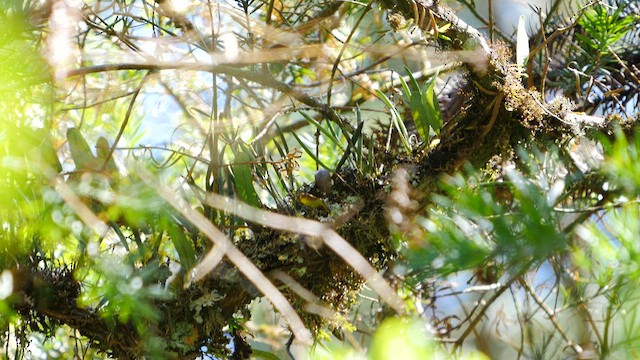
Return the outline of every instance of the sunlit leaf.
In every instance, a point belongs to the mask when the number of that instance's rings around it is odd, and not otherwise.
[[[238,148],[235,159],[235,163],[233,166],[233,174],[234,184],[239,198],[243,201],[255,207],[260,207],[260,201],[253,184],[253,167],[252,163],[256,160],[248,152]]]
[[[331,131],[330,129],[326,129],[325,126],[330,128],[330,123],[326,122],[324,126],[319,123],[314,119],[304,112],[301,111],[300,114],[310,123],[314,126],[325,136],[333,143],[337,146],[341,148],[343,151],[341,143],[337,138]]]
[[[407,69],[408,74],[410,81],[408,85],[401,79],[402,86],[405,93],[409,100],[412,116],[422,141],[429,141],[430,128],[435,134],[439,134],[442,123],[439,104],[435,92],[435,82],[438,76],[435,75],[427,82],[421,88],[411,72]]]
[[[391,102],[384,93],[377,89],[376,91],[379,97],[391,112],[391,124],[395,127],[399,134],[401,142],[406,152],[409,153],[413,150],[409,142],[409,136],[405,125],[397,109]]]
[[[433,131],[439,136],[443,121],[443,119],[440,110],[439,103],[435,92],[435,88],[437,77],[437,75],[434,75],[429,82],[424,85],[422,91],[425,97],[425,106],[427,110],[426,115],[427,122]]]
[[[323,162],[316,156],[314,151],[295,133],[297,132],[293,132],[291,133],[298,143],[303,149],[307,155],[311,157],[318,165],[328,170],[332,170]]]
[[[196,257],[194,250],[192,241],[187,238],[182,230],[172,223],[167,223],[168,228],[167,230],[170,238],[178,254],[183,269],[188,270],[192,268],[195,265]]]
[[[389,318],[382,323],[377,330],[374,336],[370,352],[372,360],[395,359],[435,359],[439,358],[436,347],[428,331],[429,327],[421,321],[416,319],[402,318]]]

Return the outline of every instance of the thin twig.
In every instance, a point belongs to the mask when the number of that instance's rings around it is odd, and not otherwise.
[[[122,136],[127,125],[129,121],[133,107],[138,96],[145,83],[154,72],[155,71],[148,71],[144,76],[140,83],[136,89],[133,93],[132,97],[126,112],[125,117],[121,125],[117,135],[105,158],[103,163],[101,167],[101,171],[104,171],[106,169],[110,159],[111,159],[117,145]]]
[[[488,23],[489,29],[489,40],[490,44],[493,44],[494,40],[494,32],[493,11],[493,4],[492,0],[488,0],[488,14],[489,20],[488,18],[489,24]]]
[[[334,79],[335,74],[339,65],[341,61],[342,56],[346,50],[352,37],[359,28],[360,24],[372,6],[373,2],[370,2],[363,10],[361,15],[356,22],[351,32],[350,32],[334,62],[331,72],[331,75],[329,79],[329,83],[327,93],[327,105],[331,107],[331,98]]]
[[[462,4],[480,21],[485,25],[490,26],[490,20],[487,19],[479,13],[472,2],[467,0],[457,0]],[[493,32],[501,37],[502,39],[513,47],[515,44],[511,38],[505,34],[498,28],[493,27]],[[490,41],[493,41],[493,38],[490,38]]]
[[[67,77],[78,76],[109,71],[124,70],[174,70],[181,69],[183,70],[216,72],[244,79],[282,92],[292,97],[298,101],[316,109],[328,119],[344,127],[353,129],[346,118],[339,114],[337,111],[316,98],[294,88],[289,84],[278,81],[271,77],[266,77],[260,72],[248,70],[243,70],[235,67],[224,65],[215,65],[200,63],[161,62],[157,63],[129,63],[107,64],[80,68],[68,71]]]
[[[520,328],[520,345],[518,348],[518,355],[516,359],[517,360],[521,358],[524,351],[525,334],[526,328],[524,327],[525,319],[521,319],[522,312],[520,308],[518,298],[517,300],[516,295],[513,290],[514,289],[509,288],[510,292],[512,296],[515,309],[516,318],[518,319],[518,324]]]
[[[473,332],[478,323],[484,316],[490,306],[510,287],[517,279],[516,275],[508,281],[508,282],[498,289],[494,294],[487,302],[485,306],[481,309],[479,313],[469,324],[462,335],[457,339],[455,343],[454,350],[460,348],[464,342],[467,337]]]
[[[541,32],[543,39],[543,43],[545,43],[544,50],[544,64],[541,76],[540,92],[543,98],[545,97],[545,91],[546,79],[547,75],[550,65],[550,59],[548,46],[546,45],[547,41],[546,34],[542,27],[540,32]],[[542,22],[542,16],[539,12],[540,21]],[[531,56],[529,59],[531,60]]]
[[[526,280],[520,278],[519,282],[532,297],[539,307],[543,309],[558,332],[572,349],[578,354],[581,354],[583,351],[581,347],[570,339],[566,333],[562,328],[558,322],[554,312],[548,306],[536,293],[531,287]]]

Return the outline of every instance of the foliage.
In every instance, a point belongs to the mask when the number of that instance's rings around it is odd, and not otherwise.
[[[260,0],[228,2],[12,1],[1,3],[0,66],[0,316],[3,358],[286,358],[463,358],[633,357],[638,351],[638,322],[640,150],[637,51],[640,14],[632,1],[552,2],[527,43],[522,19],[517,44],[474,2],[379,1],[371,2]],[[461,20],[449,7],[465,6],[488,29],[485,35]],[[510,53],[517,45],[519,53],[516,64]]]

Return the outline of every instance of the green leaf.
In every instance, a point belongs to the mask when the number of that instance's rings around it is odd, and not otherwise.
[[[288,147],[287,141],[285,136],[284,133],[276,121],[275,125],[281,140],[284,151],[286,154],[290,153],[290,151]],[[285,156],[282,152],[281,155],[283,157]]]
[[[429,141],[430,128],[438,135],[442,126],[442,119],[439,106],[435,92],[435,82],[438,76],[436,73],[421,89],[417,81],[413,76],[411,72],[406,67],[410,81],[408,85],[401,79],[404,91],[409,100],[412,116],[421,139],[424,141]]]
[[[416,91],[412,93],[410,99],[410,106],[413,119],[417,129],[422,141],[427,141],[429,138],[429,123],[427,119],[428,109],[426,105],[426,100],[420,92]]]
[[[404,94],[407,100],[410,99],[412,92],[411,90],[402,76],[401,77],[400,75],[399,80],[403,89]],[[405,68],[410,74],[410,71],[406,67]]]
[[[281,360],[276,355],[267,351],[260,350],[256,349],[251,349],[252,354],[251,355],[259,359],[270,360]]]
[[[170,220],[168,222],[168,233],[175,248],[179,256],[182,267],[186,270],[191,269],[195,265],[196,259],[195,253],[192,242],[187,238],[182,230]]]
[[[282,147],[278,142],[274,136],[274,140],[273,138],[272,141],[281,158],[285,158],[287,154],[283,149],[283,145]]]
[[[415,124],[421,139],[425,141],[429,140],[429,123],[427,120],[427,112],[429,111],[424,93],[420,89],[418,83],[409,69],[405,67],[409,76],[412,91],[405,84],[404,79],[402,82],[405,93],[409,93],[409,105],[411,108],[411,115]]]
[[[255,161],[255,160],[249,151],[245,151],[238,147],[235,156],[235,165],[233,165],[233,170],[234,182],[237,194],[240,199],[250,205],[256,207],[260,207],[260,201],[253,185],[253,166],[251,163]]]
[[[407,153],[411,153],[412,148],[408,140],[408,133],[406,128],[404,124],[401,120],[400,115],[395,107],[382,91],[376,90],[377,94],[386,106],[390,109],[391,113],[391,121],[394,126],[400,134],[400,138],[404,146]]]
[[[126,236],[125,236],[120,228],[116,223],[112,222],[108,223],[114,231],[115,232],[126,251],[129,251],[129,247],[128,245]]]
[[[426,120],[429,125],[434,131],[439,136],[443,121],[437,97],[435,91],[435,86],[438,75],[436,73],[432,78],[426,85],[426,87],[423,91],[425,96],[427,112],[426,113]]]
[[[358,105],[356,105],[356,111],[357,123],[358,125],[356,131],[358,135],[355,147],[356,153],[356,165],[358,169],[363,169],[363,140],[362,131],[364,124],[361,111]]]
[[[300,111],[300,113],[309,123],[313,125],[325,136],[344,151],[344,149],[341,144],[340,142],[334,134],[328,129],[322,126],[321,124],[311,117],[304,112]]]
[[[315,155],[314,151],[307,146],[303,141],[296,133],[297,132],[293,132],[291,133],[300,145],[304,150],[306,154],[310,156],[318,165],[330,171],[334,170],[330,168],[325,164]]]

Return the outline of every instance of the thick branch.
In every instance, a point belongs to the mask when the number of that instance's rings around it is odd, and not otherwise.
[[[406,161],[416,166],[418,179],[425,195],[435,191],[439,175],[455,171],[466,161],[481,164],[533,133],[544,133],[554,136],[575,132],[584,126],[604,129],[608,124],[600,119],[570,113],[565,109],[544,104],[534,91],[529,91],[522,86],[517,69],[505,59],[496,59],[480,33],[459,19],[449,9],[425,0],[416,0],[415,4],[422,9],[431,11],[437,19],[453,24],[449,35],[453,40],[460,60],[470,68],[472,81],[467,89],[461,89],[471,100],[467,108],[463,109],[444,128],[438,145]],[[297,234],[288,234],[253,225],[255,237],[237,240],[237,247],[263,272],[285,269],[297,274],[295,280],[338,309],[349,307],[362,280],[340,257],[325,250],[313,248],[312,241]],[[222,262],[205,282],[186,290],[177,290],[176,301],[159,304],[166,318],[157,328],[170,338],[172,313],[189,320],[193,315],[193,310],[188,308],[189,302],[201,294],[214,291],[224,298],[210,312],[210,327],[219,327],[220,334],[226,317],[243,308],[258,292],[227,262]],[[366,258],[375,257],[381,259],[376,265],[382,267],[392,255],[387,243],[389,234],[382,214],[383,202],[381,194],[382,184],[376,187],[344,182],[336,185],[329,200],[339,205],[355,195],[367,202],[354,221],[343,224],[336,230]],[[77,69],[69,72],[68,77],[118,70],[182,70],[214,72],[247,80],[279,91],[306,105],[318,110],[324,117],[346,128],[352,128],[346,118],[320,100],[260,72],[227,65],[184,63],[147,63],[143,64],[110,64]],[[22,308],[38,311],[42,314],[82,330],[84,334],[115,354],[125,354],[139,350],[131,324],[107,324],[92,310],[78,308],[74,301],[53,310],[48,307]],[[414,9],[409,1],[380,1],[386,6],[401,12],[406,17],[414,17]],[[386,173],[380,175],[381,181],[375,184],[384,183],[395,168],[396,159],[383,159]],[[193,346],[195,350],[209,342],[213,334],[202,331]],[[300,214],[310,217],[321,217],[310,209],[298,209]],[[55,298],[55,303],[62,302],[65,298]]]

